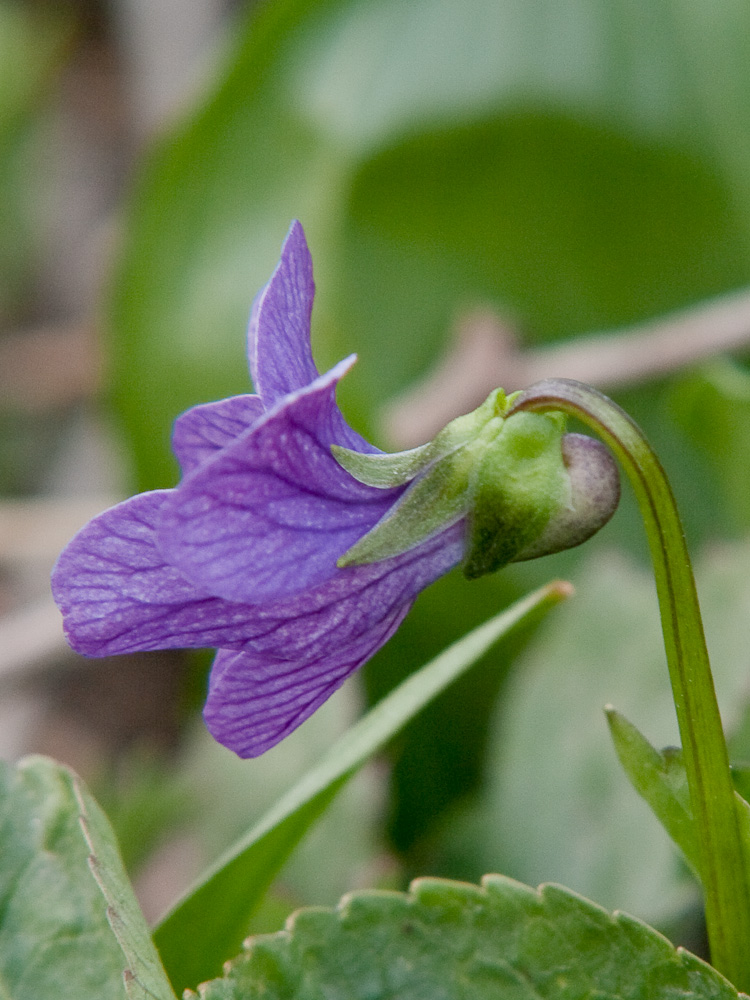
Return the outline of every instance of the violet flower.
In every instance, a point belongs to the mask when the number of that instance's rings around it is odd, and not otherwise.
[[[393,513],[406,510],[416,485],[429,492],[429,475],[440,484],[443,456],[463,434],[445,430],[425,459],[393,485],[369,485],[344,468],[346,457],[361,465],[380,453],[347,425],[335,401],[336,384],[353,364],[354,355],[319,376],[310,349],[310,321],[314,292],[311,258],[300,223],[292,224],[274,274],[253,305],[248,336],[249,369],[256,392],[196,407],[177,418],[172,443],[183,474],[177,488],[140,494],[101,514],[80,531],[60,556],[51,581],[70,645],[83,655],[98,656],[180,647],[217,647],[203,718],[215,738],[244,758],[262,754],[303,722],[394,633],[420,591],[463,559],[467,545],[467,507],[462,499],[426,536],[394,545],[387,530],[387,556],[379,557],[376,525],[400,523]],[[358,563],[352,557],[372,536],[375,552]],[[595,518],[598,527],[613,511],[611,482],[606,488],[608,510]]]
[[[361,452],[377,451],[346,424],[335,402],[336,383],[354,363],[352,356],[320,376],[310,354],[310,321],[314,292],[311,258],[300,223],[294,223],[284,244],[279,265],[253,305],[248,340],[250,372],[257,395],[244,395],[192,408],[176,420],[172,444],[184,475],[177,488],[140,494],[101,514],[81,530],[60,556],[51,580],[70,646],[86,656],[104,656],[134,651],[186,647],[219,647],[211,672],[204,718],[212,736],[244,758],[262,754],[296,728],[394,633],[418,593],[462,558],[464,532],[455,524],[417,548],[379,563],[338,569],[336,560],[381,519],[405,488],[381,489],[360,484],[332,458],[332,443]]]

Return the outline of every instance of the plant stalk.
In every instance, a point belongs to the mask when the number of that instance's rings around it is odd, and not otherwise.
[[[691,564],[675,500],[665,472],[641,430],[621,408],[594,389],[569,379],[550,379],[530,387],[516,401],[510,412],[521,410],[543,411],[556,410],[572,415],[594,430],[616,455],[631,481],[644,521],[654,567],[667,660],[680,733],[699,850],[700,869],[712,965],[742,991],[750,992],[750,892],[725,739],[713,682]]]

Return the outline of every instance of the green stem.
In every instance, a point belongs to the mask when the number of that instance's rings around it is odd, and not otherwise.
[[[699,847],[700,868],[712,962],[739,990],[750,991],[750,893],[725,740],[713,683],[691,564],[674,497],[662,466],[638,426],[613,401],[581,383],[563,379],[543,381],[528,389],[516,400],[511,410],[562,411],[574,416],[598,433],[619,459],[631,482],[645,523],[655,574],[665,646]]]

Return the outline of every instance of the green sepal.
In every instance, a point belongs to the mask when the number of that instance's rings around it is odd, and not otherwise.
[[[335,444],[331,446],[331,452],[338,463],[357,480],[366,485],[381,488],[394,488],[408,483],[431,465],[467,444],[480,433],[484,426],[495,417],[504,415],[519,393],[507,397],[502,389],[495,389],[479,408],[451,421],[431,442],[407,451],[392,454],[386,453],[369,454],[351,450]]]
[[[413,481],[389,512],[337,561],[340,568],[376,562],[406,552],[468,515],[471,538],[464,570],[469,579],[499,569],[532,544],[540,535],[554,513],[570,502],[571,490],[560,447],[566,419],[562,415],[521,413],[505,418],[511,402],[499,388],[475,411],[452,422],[428,445],[396,455],[364,455],[334,446],[332,450],[338,462],[360,481],[373,486],[392,487]]]
[[[472,472],[488,440],[502,431],[503,418],[495,417],[490,420],[477,438],[452,451],[444,457],[432,463],[412,484],[380,521],[339,559],[337,565],[341,568],[384,560],[412,549],[439,531],[447,528],[467,514],[470,501],[469,483]]]
[[[469,544],[463,570],[466,577],[472,579],[502,568],[531,545],[542,533],[553,514],[571,503],[571,487],[562,456],[561,441],[566,423],[562,415],[519,412],[504,421],[502,432],[489,440],[472,475],[469,493]]]
[[[355,451],[335,444],[331,445],[331,451],[338,464],[360,483],[377,488],[391,488],[403,485],[412,479],[433,461],[433,442],[403,452],[395,453],[380,453],[372,454]]]
[[[483,404],[471,413],[458,418],[446,426],[431,443],[409,452],[392,455],[367,455],[332,446],[332,451],[338,462],[360,481],[373,486],[394,487],[412,480],[411,485],[381,520],[339,559],[337,565],[341,568],[380,561],[407,551],[454,523],[467,513],[470,500],[469,486],[472,473],[488,444],[503,429],[505,413],[510,404],[502,389],[495,389]]]

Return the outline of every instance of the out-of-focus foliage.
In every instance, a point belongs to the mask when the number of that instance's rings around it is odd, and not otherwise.
[[[671,416],[686,432],[708,460],[718,492],[725,506],[730,527],[737,532],[746,531],[750,523],[750,385],[750,373],[743,367],[727,358],[718,358],[698,371],[676,380],[670,390]]]
[[[155,931],[156,942],[173,983],[179,988],[217,974],[227,954],[239,948],[249,929],[249,921],[265,892],[302,837],[352,776],[438,694],[448,688],[494,645],[520,627],[536,621],[569,595],[570,587],[553,583],[532,593],[455,643],[399,686],[329,748],[312,768],[306,768],[302,778],[284,795],[222,855],[221,859],[165,917]],[[357,835],[358,824],[351,819],[339,825],[328,846],[346,837],[346,827]],[[282,752],[270,755],[266,772],[273,777],[274,760],[289,758]],[[346,853],[337,849],[334,856],[346,865]],[[322,886],[319,891],[327,895],[334,886]],[[293,742],[299,747],[304,746],[301,736]],[[346,820],[346,810],[338,815]]]
[[[269,276],[291,217],[302,219],[310,239],[319,291],[313,322],[315,352],[321,368],[356,349],[361,362],[340,388],[344,410],[364,431],[376,432],[379,405],[435,363],[459,311],[484,302],[517,319],[529,343],[558,340],[655,316],[750,281],[750,10],[734,1],[683,3],[588,0],[474,0],[458,5],[439,0],[390,0],[266,0],[235,26],[222,77],[202,107],[153,152],[136,187],[111,309],[114,399],[135,454],[140,488],[170,485],[177,473],[167,445],[171,419],[189,405],[247,389],[243,334],[252,297]],[[750,529],[744,471],[729,448],[703,432],[702,399],[726,390],[698,375],[628,393],[626,404],[651,436],[673,479],[691,540]],[[502,676],[498,668],[482,669],[447,702],[438,702],[405,736],[396,759],[391,834],[399,847],[414,851],[452,800],[477,786],[488,719]],[[575,554],[467,585],[457,574],[434,586],[366,674],[372,699],[445,644],[556,567],[577,575]],[[644,550],[628,503],[605,535]],[[724,423],[716,430],[731,431],[735,410],[724,408]]]
[[[0,5],[0,191],[0,320],[12,316],[31,277],[34,248],[33,227],[39,216],[40,207],[37,203],[42,187],[35,149],[41,115],[41,100],[47,92],[60,66],[64,47],[70,32],[66,19],[36,12],[16,0],[1,0]]]
[[[224,395],[246,385],[241,337],[251,298],[269,275],[291,216],[301,217],[310,237],[320,291],[315,320],[317,353],[322,365],[355,347],[362,360],[345,393],[364,424],[372,421],[373,407],[431,364],[459,307],[484,300],[513,311],[538,340],[636,320],[734,286],[748,277],[750,238],[731,173],[724,166],[696,95],[701,79],[685,56],[683,27],[673,6],[527,3],[475,0],[460,9],[435,0],[418,3],[271,0],[249,15],[218,91],[185,127],[154,154],[142,177],[116,288],[114,312],[116,395],[134,438],[143,487],[170,482],[167,431],[171,417],[197,400]],[[712,15],[729,17],[728,4]]]
[[[63,8],[34,8],[17,0],[0,0],[0,336],[5,325],[19,323],[27,318],[28,300],[37,276],[45,195],[43,136],[47,120],[47,103],[60,70],[71,33],[71,23]],[[22,492],[38,484],[39,467],[50,458],[49,429],[43,418],[34,419],[8,410],[6,401],[0,398],[0,486],[4,493]]]
[[[94,784],[97,800],[105,811],[117,837],[120,853],[126,869],[131,876],[137,873],[143,864],[172,832],[178,830],[195,817],[196,800],[192,789],[176,778],[174,769],[158,758],[150,758],[137,747],[114,774],[110,771],[98,776]]]
[[[473,811],[458,818],[443,842],[463,855],[451,864],[481,872],[493,867],[532,884],[547,880],[558,881],[607,906],[618,906],[650,922],[676,918],[696,890],[660,825],[630,786],[610,745],[603,706],[609,702],[635,724],[658,747],[680,742],[667,678],[653,577],[629,558],[612,552],[583,561],[576,599],[537,637],[517,664],[496,715],[487,760],[487,791]],[[750,594],[750,550],[747,543],[711,550],[697,561],[696,574],[718,695],[728,731],[743,727],[748,692],[745,623]]]

